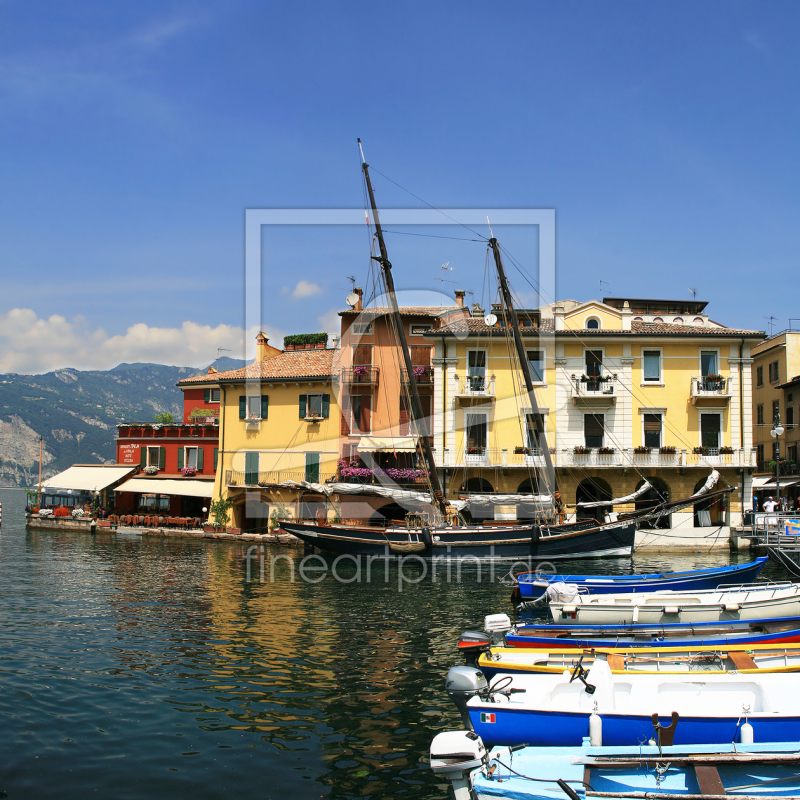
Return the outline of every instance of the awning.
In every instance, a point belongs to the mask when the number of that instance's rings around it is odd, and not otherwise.
[[[73,466],[62,472],[42,482],[43,489],[58,490],[86,491],[91,492],[100,491],[130,475],[137,468],[136,466],[104,465]]]
[[[753,478],[753,489],[777,489],[777,484],[774,476],[767,478]],[[780,481],[781,488],[784,488],[792,486],[800,482],[800,478],[795,477],[791,478],[787,477],[782,477]]]
[[[358,447],[359,451],[366,452],[378,451],[399,452],[414,452],[416,449],[416,440],[411,437],[378,437],[362,436]]]
[[[752,486],[753,489],[759,489],[764,487],[768,485],[770,481],[774,481],[774,479],[770,477],[753,477]]]
[[[208,481],[192,479],[173,479],[143,478],[137,477],[129,480],[114,490],[118,492],[132,492],[148,494],[158,494],[195,497],[211,498],[213,493],[214,481]]]

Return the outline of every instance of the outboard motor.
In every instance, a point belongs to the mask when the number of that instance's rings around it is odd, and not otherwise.
[[[458,643],[459,652],[464,655],[466,666],[478,668],[478,661],[482,653],[489,652],[492,642],[491,637],[486,632],[466,631],[461,634]]]
[[[488,690],[488,683],[484,673],[474,667],[464,666],[455,666],[448,671],[445,688],[448,695],[453,701],[460,714],[466,728],[473,730],[467,707],[467,702],[472,697]]]
[[[495,614],[484,617],[484,629],[489,634],[492,646],[505,646],[505,634],[509,632],[513,627],[507,614]]]
[[[434,774],[443,776],[451,781],[456,800],[469,800],[472,796],[471,789],[470,772],[486,763],[486,750],[481,738],[473,732],[461,731],[451,731],[438,734],[433,740],[430,750],[430,766]]]

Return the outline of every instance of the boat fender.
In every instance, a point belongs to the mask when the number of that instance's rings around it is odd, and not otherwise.
[[[420,533],[420,539],[427,549],[432,549],[433,541],[430,529],[428,526],[424,526]]]
[[[594,709],[589,719],[589,734],[590,744],[593,746],[602,746],[602,719],[597,713],[598,705],[596,701],[594,704]]]
[[[748,717],[750,710],[750,706],[746,704],[743,706],[742,713],[744,717],[744,724],[741,725],[740,732],[740,743],[745,744],[754,744],[754,732],[753,727],[749,724]]]
[[[531,535],[530,537],[531,541],[531,545],[534,546],[538,544],[541,535],[539,526],[531,526]]]

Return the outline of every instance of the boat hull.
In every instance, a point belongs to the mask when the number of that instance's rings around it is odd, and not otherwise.
[[[747,564],[670,573],[606,577],[583,575],[568,575],[538,576],[534,573],[524,573],[517,575],[519,594],[523,601],[539,597],[545,593],[546,586],[536,584],[560,582],[575,584],[590,594],[598,594],[671,590],[682,591],[716,588],[724,584],[753,582],[768,559],[766,556]]]
[[[630,556],[633,551],[636,528],[635,523],[613,523],[606,525],[562,526],[478,526],[431,529],[432,542],[430,547],[411,556],[393,551],[392,546],[407,544],[410,539],[416,541],[418,534],[402,528],[381,528],[323,525],[285,521],[280,524],[284,531],[323,551],[335,554],[363,555],[384,558],[408,557],[428,559],[468,558],[533,561],[616,556]]]

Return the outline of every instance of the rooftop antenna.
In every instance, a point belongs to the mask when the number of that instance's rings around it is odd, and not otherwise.
[[[449,266],[449,262],[445,262],[445,263],[441,265],[440,270],[441,270],[440,277],[433,279],[440,282],[440,296],[441,300],[440,305],[444,306],[443,299],[443,282],[453,283],[457,282],[445,279],[444,280],[443,274],[447,272],[453,272],[455,269]]]
[[[777,317],[773,316],[769,316],[767,317],[763,317],[769,321],[770,329],[770,338],[773,334],[774,324],[778,319]]]
[[[217,347],[218,354],[216,359],[215,360],[215,364],[216,362],[218,366],[218,362],[221,356],[221,352],[223,351],[227,352],[231,352],[231,350],[227,348],[225,348],[219,347],[218,349]]]
[[[602,298],[603,292],[602,287],[605,283],[606,286],[610,285],[608,282],[601,280],[599,282],[599,293]]]
[[[693,299],[693,303],[696,299],[696,296],[697,292],[696,288],[689,287],[688,290],[692,295]]]

